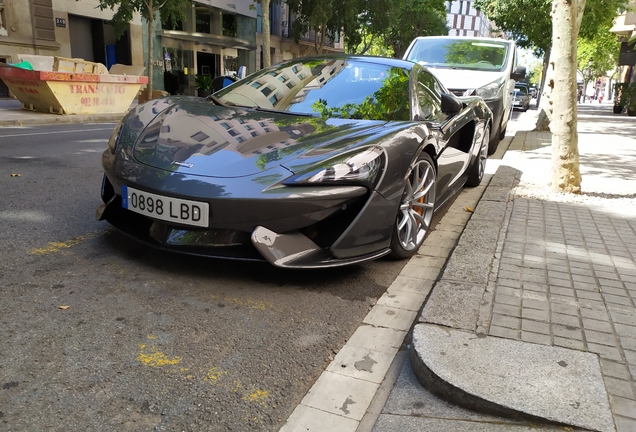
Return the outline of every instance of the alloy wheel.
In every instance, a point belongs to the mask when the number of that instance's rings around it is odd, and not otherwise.
[[[402,248],[406,251],[412,251],[416,249],[420,246],[429,230],[435,206],[435,169],[428,160],[424,159],[418,161],[413,168],[410,173],[398,216],[396,227],[398,240]]]

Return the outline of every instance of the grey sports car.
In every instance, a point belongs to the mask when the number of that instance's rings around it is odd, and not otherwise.
[[[477,186],[483,178],[493,115],[480,97],[456,98],[425,67],[403,60],[345,55],[296,59],[263,69],[205,98],[169,97],[153,100],[131,110],[114,129],[102,159],[105,172],[101,192],[103,202],[96,215],[132,237],[155,247],[182,253],[232,259],[265,260],[278,267],[307,268],[338,266],[372,260],[388,254],[401,259],[415,254],[427,235],[434,211],[466,185]]]

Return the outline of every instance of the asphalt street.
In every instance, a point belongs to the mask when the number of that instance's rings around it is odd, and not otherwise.
[[[0,161],[2,165],[0,209],[0,346],[0,430],[95,430],[106,431],[161,430],[254,430],[278,430],[323,370],[406,263],[384,260],[346,268],[317,271],[283,271],[263,263],[241,263],[179,256],[150,249],[131,240],[93,218],[100,201],[101,155],[114,124],[98,124],[2,128],[0,132]]]

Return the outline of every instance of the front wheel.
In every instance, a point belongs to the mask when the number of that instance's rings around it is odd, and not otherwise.
[[[436,196],[436,175],[433,161],[428,154],[422,153],[410,170],[400,206],[398,212],[391,244],[391,255],[395,258],[404,259],[413,256],[420,247],[429,231],[435,206]]]
[[[490,137],[490,126],[485,126],[484,133],[479,152],[476,158],[469,169],[469,173],[466,185],[470,187],[475,187],[479,185],[483,178],[485,171],[488,154],[488,149]]]

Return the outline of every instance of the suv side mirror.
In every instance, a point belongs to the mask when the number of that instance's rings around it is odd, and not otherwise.
[[[526,72],[526,68],[523,66],[517,66],[515,70],[511,73],[511,78],[515,80],[516,81],[521,81],[525,79]]]
[[[463,107],[463,105],[461,101],[457,99],[453,94],[442,93],[441,98],[441,109],[443,113],[447,114],[451,114],[453,115],[459,113]]]

